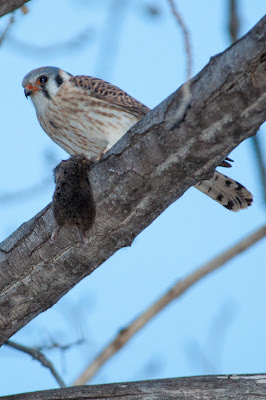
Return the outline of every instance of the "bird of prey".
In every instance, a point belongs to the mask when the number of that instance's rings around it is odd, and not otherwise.
[[[97,159],[108,150],[138,121],[149,111],[147,107],[119,88],[103,80],[89,76],[74,76],[67,72],[56,67],[42,67],[31,71],[24,78],[22,83],[26,97],[30,96],[35,108],[39,123],[50,138],[71,155],[78,154],[83,154],[90,159]],[[240,210],[249,207],[253,200],[253,196],[244,186],[216,170],[211,179],[202,181],[196,184],[195,187],[228,209],[234,211]],[[224,161],[221,166],[231,166],[228,162]]]

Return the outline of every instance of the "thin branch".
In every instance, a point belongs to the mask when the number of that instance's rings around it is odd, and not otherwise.
[[[9,207],[13,203],[17,203],[18,198],[20,202],[26,200],[30,197],[31,198],[34,196],[38,195],[44,191],[49,185],[53,184],[53,180],[50,172],[49,176],[43,178],[38,182],[34,183],[28,187],[6,192],[0,189],[0,204],[8,204]],[[58,163],[58,156],[54,153],[55,152],[48,147],[44,152],[44,164],[43,166],[45,170],[49,169]]]
[[[51,361],[50,361],[45,357],[43,353],[41,353],[38,349],[31,347],[24,346],[15,342],[8,340],[8,341],[4,343],[6,345],[14,349],[18,350],[27,354],[31,356],[36,360],[40,362],[44,367],[48,368],[56,380],[60,387],[64,388],[66,386],[62,379],[58,373],[55,369]]]
[[[3,32],[0,36],[0,46],[2,45],[3,41],[6,37],[7,34],[10,29],[11,26],[14,22],[14,18],[12,17],[10,17],[9,21],[6,26],[6,27]]]
[[[221,363],[225,341],[230,328],[236,316],[236,308],[234,303],[230,300],[224,304],[217,312],[213,319],[209,333],[205,340],[205,345],[199,342],[196,337],[189,338],[185,347],[188,361],[193,368],[198,365],[200,371],[205,374],[211,373],[214,374],[223,368]],[[194,335],[198,335],[196,331]]]
[[[178,282],[164,295],[138,317],[126,328],[120,331],[116,338],[107,346],[85,370],[72,385],[80,385],[85,384],[94,376],[101,366],[119,350],[141,329],[157,314],[171,302],[180,296],[193,285],[204,277],[220,267],[236,256],[241,253],[266,236],[266,225],[265,225],[235,245],[195,271],[184,279]]]
[[[262,146],[260,146],[259,139],[257,136],[255,136],[251,138],[251,143],[252,143],[256,158],[259,171],[260,178],[262,183],[262,187],[264,203],[266,204],[266,166],[264,162],[264,157],[262,149]]]
[[[25,15],[29,13],[29,9],[27,5],[25,5],[25,4],[20,7],[21,12]]]
[[[240,28],[240,20],[238,12],[238,1],[236,0],[229,0],[229,8],[230,10],[229,15],[229,19],[228,28],[231,41],[231,43],[233,43],[238,39]]]
[[[44,46],[24,42],[12,36],[8,37],[8,42],[16,51],[20,51],[24,54],[30,54],[28,55],[38,56],[41,54],[45,54],[46,56],[56,54],[56,55],[64,53],[71,51],[77,51],[83,46],[88,44],[88,40],[92,40],[93,36],[93,31],[90,26],[85,28],[82,32],[78,33],[77,35],[66,41],[59,41],[49,45],[42,45]]]
[[[75,346],[78,346],[84,343],[85,341],[84,337],[79,339],[74,342],[64,345],[60,344],[55,341],[54,341],[50,344],[48,344],[36,347],[39,351],[48,351],[57,349],[63,352],[72,348]]]
[[[211,358],[207,351],[206,351],[198,340],[194,338],[189,338],[191,339],[188,339],[184,349],[188,360],[194,370],[197,365],[197,370],[204,374],[209,374],[207,373],[215,374],[218,368],[217,367],[217,361],[215,358]],[[197,334],[197,332],[194,333]]]
[[[168,0],[173,14],[177,21],[182,31],[184,39],[186,55],[187,60],[186,65],[186,83],[182,86],[183,93],[183,97],[178,109],[175,115],[176,123],[177,125],[183,119],[190,104],[192,97],[190,89],[190,81],[192,74],[192,53],[191,49],[190,38],[188,30],[180,14],[177,10],[174,0]]]
[[[190,36],[187,28],[180,14],[177,10],[177,8],[174,2],[174,0],[168,0],[170,4],[171,10],[178,22],[182,31],[184,38],[185,47],[187,60],[186,75],[186,80],[190,80],[192,73],[192,56],[190,40]]]
[[[48,178],[45,178],[41,181],[21,190],[3,193],[0,193],[0,204],[7,204],[10,206],[12,202],[16,203],[18,199],[21,201],[27,200],[30,196],[31,199],[34,196],[38,195],[44,191],[52,182],[52,181],[51,177],[46,177]]]
[[[99,54],[96,58],[95,75],[98,76],[104,76],[104,79],[111,80],[112,72],[115,61],[116,56],[119,48],[121,37],[123,37],[122,30],[126,20],[126,15],[128,7],[130,2],[122,0],[112,0],[109,7],[105,23],[103,30]]]

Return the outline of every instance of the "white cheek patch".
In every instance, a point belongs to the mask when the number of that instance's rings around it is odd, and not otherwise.
[[[33,103],[36,110],[37,116],[39,115],[43,115],[46,112],[48,104],[49,104],[49,99],[40,91],[37,92],[31,96],[31,99]]]
[[[56,84],[55,80],[50,78],[46,84],[46,86],[45,87],[47,91],[51,98],[52,97],[57,93],[61,86],[58,87],[57,82]]]
[[[63,70],[60,69],[60,75],[63,79],[64,82],[69,80],[72,75]]]

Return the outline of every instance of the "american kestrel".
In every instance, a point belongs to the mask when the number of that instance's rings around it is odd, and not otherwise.
[[[85,233],[92,227],[95,217],[96,210],[92,191],[88,176],[88,172],[93,164],[93,162],[88,160],[84,155],[74,155],[67,160],[63,160],[54,170],[54,174],[56,186],[53,197],[52,208],[57,227],[52,234],[51,240],[54,240],[62,226],[76,227],[82,243],[87,245],[88,241]]]
[[[41,67],[30,72],[25,76],[22,83],[26,97],[30,96],[34,105],[39,123],[50,138],[71,155],[83,153],[89,159],[96,159],[108,150],[138,121],[149,111],[147,107],[119,88],[103,80],[88,76],[75,76],[56,67]],[[228,209],[234,211],[246,208],[252,204],[253,196],[244,186],[219,172],[216,171],[211,179],[202,181],[196,184],[195,187]],[[228,162],[224,161],[221,166],[231,166]]]

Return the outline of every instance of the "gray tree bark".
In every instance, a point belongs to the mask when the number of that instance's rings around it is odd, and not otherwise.
[[[192,377],[155,380],[121,383],[87,386],[80,386],[61,389],[50,390],[0,397],[0,400],[80,400],[102,400],[100,399],[119,400],[123,399],[132,400],[233,400],[264,400],[266,397],[266,374],[258,375],[233,375],[211,376]]]
[[[90,234],[90,242],[87,248],[81,246],[75,231],[62,229],[56,242],[52,245],[50,238],[54,225],[50,205],[21,227],[8,238],[0,244],[0,345],[32,319],[55,303],[78,282],[93,271],[120,248],[130,245],[136,236],[191,186],[201,180],[212,176],[214,169],[225,157],[234,148],[245,139],[255,134],[260,126],[266,119],[266,17],[264,17],[250,32],[224,52],[212,58],[207,66],[192,79],[191,84],[192,102],[182,121],[176,125],[176,114],[182,99],[182,89],[178,90],[151,111],[138,123],[95,165],[90,174],[90,178],[97,206],[97,213],[94,231]]]
[[[0,17],[12,12],[23,5],[29,1],[30,0],[0,0]]]

